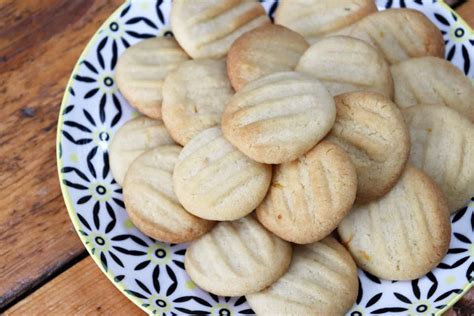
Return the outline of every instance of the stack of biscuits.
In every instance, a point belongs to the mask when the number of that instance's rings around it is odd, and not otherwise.
[[[474,87],[461,71],[443,59],[445,47],[441,33],[422,13],[408,9],[395,9],[379,12],[372,0],[281,0],[272,24],[258,0],[173,0],[171,19],[173,36],[147,39],[127,49],[119,58],[116,76],[121,94],[143,115],[124,124],[113,138],[110,147],[110,164],[115,179],[123,187],[124,201],[131,220],[144,233],[160,241],[172,243],[191,242],[185,257],[186,272],[198,286],[216,295],[245,296],[257,315],[343,315],[355,302],[358,290],[357,267],[381,278],[392,280],[409,280],[421,277],[435,267],[446,254],[451,236],[450,213],[464,206],[474,187]]]

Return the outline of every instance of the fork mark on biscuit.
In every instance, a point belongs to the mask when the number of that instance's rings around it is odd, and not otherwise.
[[[207,20],[211,20],[234,9],[240,5],[242,1],[236,0],[232,0],[230,4],[228,1],[226,3],[222,2],[223,5],[217,5],[209,7],[198,14],[196,14],[193,18],[188,21],[188,27],[192,27],[204,22]]]
[[[245,185],[253,181],[260,181],[260,179],[252,178],[255,174],[254,170],[249,170],[245,173],[240,171],[239,169],[235,169],[233,173],[228,178],[224,178],[217,183],[211,186],[214,188],[214,191],[209,193],[208,200],[208,207],[212,210],[216,205],[224,203],[227,197],[235,196],[236,191],[244,189]],[[197,184],[203,185],[204,179],[201,181],[195,183]],[[197,190],[197,188],[193,188],[193,191]]]
[[[337,295],[339,284],[344,284],[345,277],[337,271],[333,269],[326,263],[321,262],[316,258],[309,256],[304,253],[300,253],[297,260],[297,265],[304,269],[311,271],[312,268],[318,271],[317,276],[312,273],[309,275],[299,275],[300,279],[304,279],[305,276],[311,278],[313,282],[320,284],[326,290],[332,295]],[[336,283],[338,286],[334,286]]]
[[[243,264],[239,264],[235,269],[248,270],[243,272],[249,272],[255,267],[259,266],[259,264],[264,263],[258,255],[252,249],[248,247],[247,242],[243,240],[244,237],[235,226],[235,224],[231,222],[232,223],[226,223],[226,229],[221,231],[220,237],[215,239],[220,243],[220,248],[225,250],[239,255],[249,259],[249,262],[243,262]],[[236,262],[235,258],[230,258],[230,262]],[[232,245],[232,248],[229,248],[229,245]]]
[[[367,206],[369,210],[368,214],[369,220],[369,226],[367,230],[374,234],[370,234],[372,243],[378,244],[378,249],[382,249],[386,258],[390,256],[391,251],[388,246],[388,242],[390,241],[390,236],[388,236],[388,240],[385,235],[381,230],[380,223],[381,219],[379,215],[383,210],[377,207],[374,203],[371,203]],[[364,218],[368,216],[364,214]],[[363,220],[361,217],[361,222]]]
[[[413,196],[416,204],[416,209],[417,209],[420,216],[422,222],[422,226],[429,236],[429,238],[427,238],[427,242],[428,242],[430,246],[433,246],[433,240],[435,240],[435,237],[430,227],[425,209],[426,209],[423,204],[419,196],[416,191],[416,188],[411,188],[414,192]]]
[[[253,12],[247,19],[249,20],[243,20],[239,22],[237,28],[231,30],[227,30],[226,32],[221,34],[216,37],[205,41],[197,44],[196,48],[201,48],[205,46],[209,46],[216,45],[224,41],[228,40],[229,37],[235,34],[241,33],[243,28],[248,28],[249,25],[253,23],[256,24],[257,22],[261,25],[267,21],[267,17],[257,12]]]
[[[233,222],[229,225],[234,228],[236,233],[239,233],[235,225],[240,225],[245,227],[245,232],[240,232],[239,234],[241,243],[243,247],[245,247],[255,263],[255,266],[261,265],[268,266],[269,263],[271,263],[271,257],[263,257],[259,251],[259,247],[250,247],[250,244],[257,243],[264,239],[266,240],[266,244],[269,248],[267,249],[275,249],[275,241],[273,236],[269,234],[262,233],[262,228],[257,223],[246,220],[244,220],[238,223]],[[272,252],[268,252],[269,255]]]
[[[298,95],[296,96],[285,97],[277,100],[271,100],[263,102],[255,106],[238,111],[234,113],[235,116],[240,117],[240,128],[245,128],[254,123],[258,123],[273,119],[284,118],[288,119],[297,115],[302,114],[314,109],[314,105],[310,101],[314,101],[314,97],[310,95]],[[293,106],[290,105],[294,104],[302,98],[303,105]]]
[[[305,211],[307,215],[307,219],[312,223],[316,223],[317,210],[318,206],[314,194],[314,190],[311,179],[311,176],[306,165],[304,160],[305,158],[304,156],[299,159],[297,163],[298,177],[299,183],[301,186],[304,194],[304,198],[306,205]]]
[[[214,233],[208,234],[211,242],[207,243],[207,248],[210,253],[208,258],[214,258],[216,263],[224,265],[227,271],[237,276],[241,276],[244,271],[239,270],[239,268],[233,265],[234,259],[229,255],[228,248],[224,247],[219,241],[222,240],[216,236],[219,233]],[[219,272],[222,269],[214,269],[210,270],[212,274],[216,274],[222,277]],[[224,231],[223,227],[219,227],[221,231]]]
[[[310,297],[314,300],[316,300],[323,304],[327,305],[329,301],[333,298],[333,293],[328,291],[322,284],[311,283],[307,282],[306,284],[302,284],[302,280],[297,277],[299,276],[294,276],[290,274],[278,280],[281,281],[282,285],[286,285],[286,286],[291,288],[298,293],[298,296],[303,297]]]

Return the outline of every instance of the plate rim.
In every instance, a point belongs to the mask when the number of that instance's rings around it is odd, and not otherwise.
[[[146,307],[142,306],[142,302],[136,297],[128,293],[122,281],[118,282],[114,280],[115,276],[111,270],[107,271],[103,268],[99,257],[93,254],[91,249],[86,243],[86,238],[79,233],[80,225],[75,208],[66,186],[63,181],[64,176],[61,170],[65,164],[61,155],[62,150],[61,143],[63,137],[61,131],[64,125],[64,117],[62,114],[66,108],[71,95],[70,89],[74,80],[74,76],[78,71],[80,63],[98,41],[101,30],[117,17],[127,4],[135,0],[125,0],[114,10],[92,35],[79,56],[72,70],[69,78],[65,87],[59,110],[58,120],[56,132],[56,161],[58,178],[62,196],[70,219],[73,225],[75,231],[84,247],[97,266],[100,270],[118,290],[137,306],[147,314],[150,312]],[[441,315],[456,304],[470,289],[474,287],[474,282],[468,282],[462,289],[462,291],[447,302],[445,307],[437,312],[436,315]],[[474,33],[474,29],[454,10],[443,0],[439,0],[436,2],[458,18],[458,22],[464,26],[471,34]],[[156,1],[154,0],[143,0],[146,1]]]
[[[62,114],[67,106],[71,95],[70,89],[74,80],[74,75],[79,71],[80,63],[98,41],[100,31],[116,18],[128,3],[134,0],[125,0],[114,10],[92,35],[76,61],[66,85],[59,110],[58,120],[56,134],[56,162],[59,182],[62,195],[69,217],[73,225],[75,232],[89,255],[100,270],[107,278],[118,290],[143,311],[149,315],[149,311],[142,304],[138,298],[128,293],[127,292],[125,286],[121,281],[117,282],[114,280],[115,276],[111,270],[107,271],[103,268],[99,257],[93,254],[90,248],[86,243],[85,237],[81,235],[79,231],[80,225],[76,210],[66,186],[63,181],[65,179],[61,170],[64,166],[64,162],[61,156],[62,147],[61,146],[61,141],[63,137],[61,131],[64,125],[64,117]],[[150,1],[154,0],[146,0]]]

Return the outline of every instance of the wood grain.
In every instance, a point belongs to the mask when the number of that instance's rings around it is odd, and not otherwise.
[[[91,257],[88,257],[62,274],[5,312],[5,315],[69,315],[141,315],[145,313],[136,306],[116,288],[96,266]]]
[[[62,94],[71,71],[83,48],[100,25],[122,1],[90,0],[63,1],[59,0],[39,1],[35,0],[9,1],[0,0],[0,196],[0,308],[60,269],[66,263],[84,251],[68,217],[60,191],[56,169],[55,148],[56,126]]]
[[[468,0],[457,8],[456,11],[467,23],[467,24],[471,26],[471,28],[474,28],[474,1],[472,0]]]

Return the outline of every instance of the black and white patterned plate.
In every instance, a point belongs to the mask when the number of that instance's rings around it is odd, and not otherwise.
[[[137,114],[117,90],[114,72],[118,56],[128,47],[143,39],[156,36],[171,36],[169,25],[169,16],[171,1],[153,0],[132,0],[126,2],[106,21],[89,42],[73,71],[63,99],[58,125],[57,156],[59,175],[64,199],[72,221],[84,245],[99,266],[111,281],[129,298],[148,313],[166,315],[198,314],[225,315],[254,314],[243,297],[220,297],[207,293],[196,287],[184,270],[183,260],[187,244],[165,244],[147,237],[133,226],[124,208],[121,187],[114,181],[109,168],[108,146],[113,135],[121,125]],[[348,314],[352,315],[377,314],[434,314],[445,310],[473,285],[474,277],[474,201],[469,206],[462,209],[452,217],[453,233],[449,253],[438,267],[424,277],[411,282],[394,282],[381,280],[359,270],[360,291],[356,303]],[[474,32],[442,1],[398,0],[377,1],[380,8],[399,7],[407,6],[424,12],[442,31],[446,45],[446,58],[466,73],[470,78],[474,78]],[[262,2],[271,17],[277,6],[277,2],[270,0]]]

